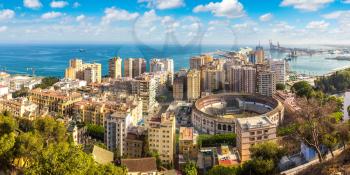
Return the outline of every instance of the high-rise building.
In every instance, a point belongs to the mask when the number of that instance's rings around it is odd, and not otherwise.
[[[186,76],[182,76],[176,75],[174,79],[173,88],[173,96],[174,100],[178,100],[180,101],[185,99],[186,98],[187,82]]]
[[[115,79],[116,79],[120,77],[122,77],[122,59],[119,57],[115,57],[109,60],[109,77]]]
[[[276,136],[276,126],[273,122],[272,123],[268,117],[263,117],[257,116],[259,117],[237,118],[236,121],[236,126],[237,124],[236,131],[237,136],[236,140],[237,146],[241,159],[242,162],[246,161],[250,159],[250,152],[249,148],[253,145],[259,143],[267,141],[275,141],[277,137]]]
[[[256,63],[264,63],[265,59],[265,55],[263,47],[259,45],[259,46],[256,47],[255,54]]]
[[[257,84],[258,88],[258,93],[265,96],[269,96],[271,97],[274,93],[275,95],[276,89],[276,79],[275,72],[266,70],[268,71],[264,71],[258,72]]]
[[[251,93],[255,93],[256,91],[256,69],[252,67],[248,66],[232,66],[231,68],[228,76],[229,76],[228,80],[229,82],[230,90],[234,92]]]
[[[199,98],[201,94],[201,90],[200,85],[201,87],[200,78],[200,71],[193,69],[194,70],[190,70],[187,75],[187,98],[190,102],[191,101],[195,100]]]
[[[137,94],[142,100],[143,108],[143,112],[146,116],[147,115],[153,111],[156,104],[156,97],[157,87],[157,83],[154,77],[150,76],[138,76],[140,77],[136,77],[136,79],[133,84],[133,89],[135,89],[137,93]]]
[[[196,57],[191,57],[190,60],[190,69],[195,69],[200,70],[201,66],[204,65],[204,58],[199,56],[194,56]]]
[[[145,72],[146,70],[146,60],[142,58],[129,58],[124,61],[124,75],[125,77],[129,77],[133,78],[138,76]]]
[[[168,80],[168,84],[171,85],[173,84],[174,68],[174,66],[173,59],[152,59],[150,63],[150,72],[167,72]]]
[[[69,67],[65,69],[65,78],[74,80],[77,79],[84,80],[88,82],[89,83],[100,83],[102,79],[102,75],[101,71],[102,67],[101,64],[97,63],[82,63],[84,62],[80,59],[72,59],[71,58]]]
[[[176,125],[175,117],[173,113],[163,113],[160,118],[153,118],[149,120],[147,125],[148,127],[148,146],[151,151],[155,151],[159,153],[159,157],[163,164],[172,164],[174,163],[175,143],[175,136],[176,132],[174,131],[176,130],[175,123]]]
[[[117,155],[120,156],[126,155],[126,142],[128,130],[131,126],[136,126],[137,124],[141,119],[141,105],[134,104],[130,106],[121,103],[115,110],[113,114],[107,116],[104,122],[105,132],[105,142],[107,146],[108,150],[115,151],[117,151]]]
[[[203,66],[201,69],[201,86],[202,92],[211,92],[223,89],[225,81],[225,73],[222,69],[206,67],[207,66]]]
[[[274,71],[276,75],[276,84],[285,84],[286,80],[286,64],[285,60],[271,60],[270,63],[270,67],[271,71]]]

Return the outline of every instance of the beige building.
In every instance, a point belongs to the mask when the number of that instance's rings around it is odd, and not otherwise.
[[[7,111],[11,113],[14,117],[22,117],[26,118],[30,120],[34,119],[38,113],[37,108],[38,106],[35,104],[29,101],[25,98],[17,98],[15,99],[1,99],[0,102],[0,112]]]
[[[136,133],[128,132],[126,139],[126,146],[125,155],[129,158],[141,158],[143,154],[144,144],[144,139],[145,139],[144,135],[140,135]]]
[[[47,109],[50,112],[55,112],[61,115],[71,115],[73,112],[74,103],[76,103],[82,100],[82,97],[80,93],[72,92],[67,92],[51,90],[43,90],[39,88],[29,91],[29,100],[37,105],[38,105],[39,110],[43,110]]]
[[[255,51],[255,55],[256,63],[261,64],[259,63],[264,63],[265,61],[265,55],[264,50],[262,46],[257,46]]]
[[[119,57],[115,57],[109,60],[109,77],[115,79],[116,79],[120,77],[122,77],[122,59]]]
[[[159,153],[160,158],[163,163],[168,164],[173,164],[174,162],[175,146],[175,133],[176,135],[175,128],[176,121],[174,114],[172,113],[163,113],[160,118],[153,118],[147,121],[148,133],[148,146],[151,151],[155,151]]]
[[[179,153],[184,155],[183,156],[186,158],[192,158],[196,157],[198,149],[197,146],[197,136],[199,136],[195,133],[193,128],[191,127],[180,127],[179,138]]]
[[[230,89],[232,92],[249,93],[256,93],[256,69],[252,67],[248,66],[233,66],[229,69],[228,80]]]
[[[136,116],[136,120],[141,118],[142,114],[142,103],[141,99],[139,99],[133,96],[127,96],[129,97],[122,98],[116,99],[118,100],[109,101],[97,99],[91,99],[85,100],[75,103],[74,108],[74,113],[80,117],[82,121],[86,123],[90,123],[98,125],[104,125],[104,120],[105,122],[106,117],[110,115],[121,108],[122,104],[128,106],[133,109],[132,111],[135,116]]]
[[[225,75],[224,71],[217,66],[211,67],[209,67],[203,66],[201,70],[201,86],[202,92],[211,92],[223,89],[225,80]]]
[[[101,71],[102,67],[101,64],[97,63],[82,63],[84,62],[80,59],[71,59],[68,68],[66,68],[65,73],[65,78],[73,80],[78,79],[87,81],[89,83],[100,83],[102,79]]]
[[[201,93],[201,85],[200,71],[196,70],[190,70],[187,75],[187,98],[190,102],[191,101],[195,100],[199,98]]]
[[[271,71],[262,71],[258,73],[257,82],[258,89],[258,93],[262,95],[272,97],[276,92],[276,79],[275,72]]]
[[[200,70],[201,66],[205,65],[204,64],[204,60],[203,58],[199,56],[194,56],[196,57],[191,57],[190,60],[190,69],[195,69]]]
[[[237,136],[236,141],[237,146],[241,159],[241,161],[246,161],[250,159],[250,153],[249,148],[255,144],[267,141],[275,141],[277,137],[276,136],[276,129],[277,125],[272,122],[271,122],[269,118],[262,116],[256,116],[258,117],[241,118],[237,118],[237,125],[236,132]]]
[[[145,72],[146,72],[146,60],[142,58],[129,58],[124,61],[124,75],[125,77],[129,77],[133,78],[138,76]]]

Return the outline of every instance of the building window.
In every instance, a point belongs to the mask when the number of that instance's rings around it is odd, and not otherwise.
[[[261,140],[263,138],[260,136],[256,138],[258,139],[256,140]]]
[[[250,132],[250,135],[255,135],[255,132]]]
[[[226,125],[223,125],[223,130],[226,130]]]
[[[253,137],[249,138],[249,141],[255,141],[255,139],[256,138]]]
[[[229,124],[228,129],[228,131],[232,131],[232,128]]]
[[[218,130],[221,130],[221,124],[218,124]]]
[[[262,134],[262,131],[257,131],[257,134]]]

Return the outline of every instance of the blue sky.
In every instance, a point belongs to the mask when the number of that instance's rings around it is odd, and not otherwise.
[[[217,44],[255,44],[259,42],[266,44],[270,40],[288,44],[350,44],[350,0],[216,0],[95,0],[0,0],[0,43],[120,43],[175,43],[186,44],[190,43]]]

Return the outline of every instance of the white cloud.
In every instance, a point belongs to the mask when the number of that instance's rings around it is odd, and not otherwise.
[[[327,28],[329,25],[329,23],[328,23],[323,20],[321,21],[311,21],[311,22],[307,24],[306,28],[309,29],[323,30]]]
[[[342,18],[348,16],[346,17],[350,17],[350,10],[348,11],[334,11],[334,12],[323,15],[324,18],[329,19],[335,19]]]
[[[200,12],[211,12],[214,16],[232,18],[239,18],[244,16],[245,14],[243,6],[238,0],[223,0],[220,2],[211,2],[208,4],[204,5],[200,5],[196,6],[193,10],[193,12],[197,13]]]
[[[42,7],[42,3],[38,0],[23,0],[23,3],[25,7],[33,9],[37,9]]]
[[[130,13],[127,11],[122,9],[118,9],[114,7],[110,7],[112,8],[106,8],[104,12],[105,14],[102,18],[102,24],[108,24],[114,21],[128,21],[136,19],[139,15],[138,13]]]
[[[80,15],[76,17],[76,21],[78,22],[82,22],[85,18],[85,15]]]
[[[9,28],[7,26],[0,26],[0,32],[4,32]]]
[[[289,6],[291,6],[296,9],[307,11],[316,11],[322,8],[326,5],[330,3],[334,2],[334,0],[283,0],[280,5],[280,6],[284,7]]]
[[[260,16],[259,19],[260,21],[265,22],[270,21],[273,17],[274,16],[270,13],[266,13],[266,14]]]
[[[185,6],[184,0],[138,0],[138,3],[142,3],[146,2],[147,3],[147,7],[151,8],[155,8],[160,10],[171,9],[177,8]]]
[[[52,19],[57,18],[63,15],[63,14],[59,12],[54,12],[53,10],[52,12],[48,12],[42,15],[41,18],[44,19]]]
[[[342,3],[349,4],[350,4],[350,0],[343,0]]]
[[[280,22],[276,24],[275,25],[272,31],[276,33],[287,33],[292,32],[295,28],[296,27],[292,26],[285,22]]]
[[[63,8],[69,4],[68,2],[64,1],[52,1],[50,4],[51,7],[54,8]]]
[[[0,21],[2,20],[6,20],[11,19],[15,16],[15,12],[13,10],[7,9],[3,9],[5,10],[0,10]]]
[[[82,5],[78,2],[74,2],[73,4],[73,8],[77,8],[81,6]]]

